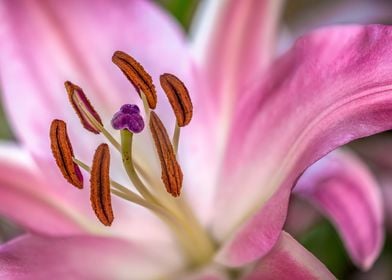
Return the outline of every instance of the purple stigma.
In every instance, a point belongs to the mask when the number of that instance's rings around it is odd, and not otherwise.
[[[137,105],[128,104],[124,104],[121,108],[113,117],[111,123],[113,128],[117,130],[127,129],[133,133],[137,133],[141,132],[144,128],[144,121],[140,114],[139,115],[140,111]]]
[[[120,111],[125,114],[131,114],[135,113],[139,114],[140,112],[140,110],[138,106],[133,104],[125,104],[121,106]]]

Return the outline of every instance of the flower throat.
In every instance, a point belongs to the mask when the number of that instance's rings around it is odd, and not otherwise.
[[[187,88],[182,81],[172,74],[167,73],[160,75],[160,83],[168,99],[176,118],[176,123],[172,138],[170,138],[164,124],[154,110],[158,103],[156,91],[151,77],[139,62],[125,52],[117,51],[113,54],[112,61],[124,74],[134,87],[143,102],[144,112],[144,120],[138,106],[133,104],[125,104],[116,112],[111,120],[112,127],[120,132],[120,142],[105,128],[100,117],[81,88],[68,81],[64,83],[70,101],[84,128],[95,134],[102,134],[106,139],[121,155],[123,165],[130,182],[135,187],[135,191],[118,183],[110,178],[110,153],[108,144],[103,143],[98,146],[94,154],[91,167],[75,157],[67,131],[66,123],[62,120],[53,120],[50,129],[51,149],[57,165],[66,180],[79,189],[83,188],[83,177],[80,167],[90,174],[90,202],[93,210],[99,221],[105,226],[109,226],[113,223],[115,216],[113,212],[111,196],[115,195],[127,201],[138,205],[151,211],[161,219],[170,229],[179,244],[190,266],[196,267],[202,265],[210,260],[215,250],[215,246],[210,236],[201,225],[181,194],[183,182],[183,173],[177,158],[181,127],[188,125],[192,119],[193,107]],[[145,129],[145,121],[148,125],[150,132],[161,167],[161,182],[157,183],[150,176],[145,170],[140,162],[133,155],[133,137]]]

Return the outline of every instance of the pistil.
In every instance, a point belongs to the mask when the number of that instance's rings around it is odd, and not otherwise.
[[[139,192],[147,201],[157,203],[157,199],[153,196],[144,184],[140,179],[137,173],[133,162],[132,151],[133,133],[128,130],[124,129],[121,132],[121,148],[122,160],[127,174],[129,178],[135,187]]]

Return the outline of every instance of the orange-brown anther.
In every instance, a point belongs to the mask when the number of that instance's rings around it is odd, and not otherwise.
[[[109,149],[107,144],[101,144],[96,150],[93,161],[91,172],[91,176],[90,180],[91,186],[91,191],[90,198],[92,205],[93,210],[98,218],[105,226],[109,226],[112,224],[114,217],[111,204],[110,180],[109,176],[110,154]]]
[[[68,81],[65,82],[65,87],[68,94],[69,100],[71,104],[76,112],[84,128],[96,134],[100,134],[100,131],[88,117],[83,109],[89,112],[92,118],[93,117],[102,127],[103,125],[100,117],[93,107],[81,88],[78,86]]]
[[[71,184],[80,189],[84,188],[83,187],[83,177],[81,172],[78,166],[73,161],[74,156],[73,151],[67,132],[66,124],[64,121],[56,119],[52,121],[50,129],[50,133],[51,149],[56,162],[61,172],[66,180]]]
[[[180,195],[181,190],[182,186],[183,176],[181,169],[177,161],[173,148],[166,130],[163,124],[155,112],[152,111],[150,119],[150,128],[155,144],[160,161],[161,165],[162,173],[161,177],[166,189],[172,196],[176,197]]]
[[[181,80],[172,74],[166,73],[160,76],[160,82],[163,89],[167,96],[175,114],[177,121],[178,126],[182,127],[188,124],[191,120],[193,112],[193,107],[188,91],[186,87]]]
[[[145,94],[148,104],[151,109],[155,109],[157,102],[157,96],[154,84],[151,77],[145,70],[142,65],[129,55],[121,51],[116,51],[113,55],[112,59],[113,63],[117,65],[131,83],[132,83],[139,95],[141,90]]]

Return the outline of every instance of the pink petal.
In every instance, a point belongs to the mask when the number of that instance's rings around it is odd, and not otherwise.
[[[182,261],[174,254],[172,248],[167,248],[162,244],[144,244],[127,242],[120,239],[102,237],[80,236],[57,238],[26,235],[0,247],[0,278],[5,279],[12,279],[16,280],[27,279],[120,279],[150,279],[160,277],[178,268]]]
[[[68,186],[56,168],[50,150],[48,133],[51,120],[58,118],[67,121],[71,141],[73,145],[76,157],[90,164],[94,150],[104,139],[100,136],[95,136],[84,130],[70,104],[64,86],[64,81],[69,80],[81,86],[95,108],[101,115],[105,126],[109,128],[112,115],[125,103],[139,101],[139,97],[125,77],[111,61],[112,53],[118,49],[128,52],[141,62],[158,83],[161,72],[172,72],[182,79],[191,90],[193,86],[193,70],[183,33],[177,24],[150,1],[134,0],[121,0],[117,1],[103,0],[73,0],[61,2],[55,0],[35,1],[24,0],[18,1],[6,0],[0,3],[0,74],[3,94],[7,112],[18,140],[32,153],[46,185],[37,187],[36,193],[45,192],[47,187],[67,202],[67,207],[88,218],[89,223],[98,226],[99,231],[104,230],[97,223],[89,203],[88,190],[77,192]],[[118,218],[109,232],[124,235],[132,235],[136,232],[139,238],[156,236],[167,229],[157,230],[155,225],[163,226],[157,219],[145,216],[145,209],[118,202],[115,197],[114,206]],[[113,177],[118,180],[121,169],[113,165],[112,170]],[[161,114],[170,111],[168,102],[161,102]],[[174,121],[174,114],[162,114],[162,118]],[[167,98],[159,95],[160,100],[163,101]],[[134,224],[141,223],[136,230]]]
[[[268,253],[273,247],[277,241],[281,232],[286,216],[290,191],[290,190],[282,188],[269,199],[260,211],[247,222],[245,227],[241,228],[229,239],[226,242],[219,251],[216,257],[216,261],[223,264],[236,267],[244,265],[250,260],[254,260]]]
[[[195,107],[195,115],[189,127],[183,130],[179,154],[186,175],[197,172],[199,176],[185,176],[188,196],[192,197],[191,202],[202,220],[209,221],[215,207],[213,197],[222,157],[222,147],[224,147],[232,108],[233,104],[242,93],[245,84],[249,81],[253,81],[270,62],[274,54],[275,38],[282,0],[254,0],[236,1],[228,0],[220,1],[208,0],[200,3],[193,27],[194,38],[192,46],[199,63],[201,79]]]
[[[337,228],[353,261],[360,267],[365,270],[369,269],[379,255],[382,248],[383,238],[383,220],[382,201],[379,187],[367,168],[360,160],[351,153],[339,151],[330,154],[313,165],[305,172],[296,185],[295,192],[312,203],[330,218]]]
[[[171,243],[172,239],[168,228],[153,214],[137,205],[133,205],[113,196],[113,206],[116,220],[109,229],[99,223],[90,205],[88,188],[82,191],[75,189],[65,181],[51,163],[40,162],[42,170],[47,170],[43,175],[27,152],[20,147],[10,144],[2,143],[0,147],[0,214],[13,221],[28,231],[48,235],[60,236],[78,234],[87,232],[105,234],[140,241],[157,241]]]
[[[303,280],[318,279],[323,280],[332,279],[336,279],[320,261],[316,258],[287,233],[286,232],[282,232],[277,243],[270,253],[264,257],[257,263],[255,268],[243,279],[246,280],[256,280],[260,279],[267,280],[273,280],[277,279],[282,280]]]
[[[238,1],[232,0],[218,1],[210,0],[202,2],[193,26],[194,40],[193,48],[198,58],[210,87],[205,97],[212,103],[215,110],[224,110],[220,113],[226,113],[232,109],[233,104],[242,93],[247,82],[252,81],[268,66],[275,54],[275,40],[277,27],[282,4],[281,0],[254,0]]]
[[[386,26],[372,25],[370,26],[346,26],[322,29],[301,38],[290,51],[278,60],[269,71],[269,75],[263,78],[262,84],[248,94],[237,111],[237,115],[232,127],[231,140],[226,151],[227,156],[217,195],[216,213],[213,230],[216,237],[221,240],[232,240],[239,231],[234,231],[242,225],[242,230],[262,234],[256,229],[248,230],[245,221],[256,214],[274,193],[281,188],[290,190],[299,176],[310,165],[335,148],[355,139],[377,133],[392,128],[392,81],[390,77],[392,66],[389,62],[392,58],[392,49],[389,45],[392,40],[392,29]],[[250,254],[247,259],[242,259],[242,263],[263,256]],[[249,235],[245,240],[255,240],[257,236]],[[284,221],[274,221],[278,224]],[[248,226],[254,224],[249,221]]]
[[[2,81],[5,105],[12,125],[17,136],[30,150],[39,155],[49,153],[47,135],[49,123],[53,118],[60,118],[70,122],[69,129],[79,140],[80,149],[90,153],[94,137],[81,137],[83,134],[80,123],[68,102],[63,82],[69,80],[81,86],[95,107],[103,116],[104,122],[108,127],[112,114],[117,111],[122,104],[140,100],[138,96],[124,76],[111,62],[111,56],[115,50],[122,50],[130,53],[143,64],[157,82],[162,72],[173,72],[182,79],[191,87],[192,67],[182,32],[174,22],[150,1],[135,0],[129,1],[92,0],[59,2],[54,0],[34,1],[25,0],[19,1],[6,0],[0,2],[0,73]],[[169,107],[165,101],[161,107]]]
[[[82,217],[66,204],[61,195],[55,192],[50,184],[43,182],[37,172],[37,168],[27,153],[19,147],[9,144],[2,143],[0,147],[0,211],[1,215],[7,217],[26,229],[32,231],[50,234],[72,234],[85,232],[88,225]]]
[[[279,41],[279,49],[280,53],[289,49],[295,40],[300,36],[316,28],[338,24],[360,24],[383,23],[388,23],[389,21],[392,10],[392,6],[390,2],[381,0],[382,1],[364,0],[347,0],[345,1],[330,1],[326,2],[320,1],[316,1],[293,11],[291,11],[289,16],[286,20],[285,27],[285,32]]]

